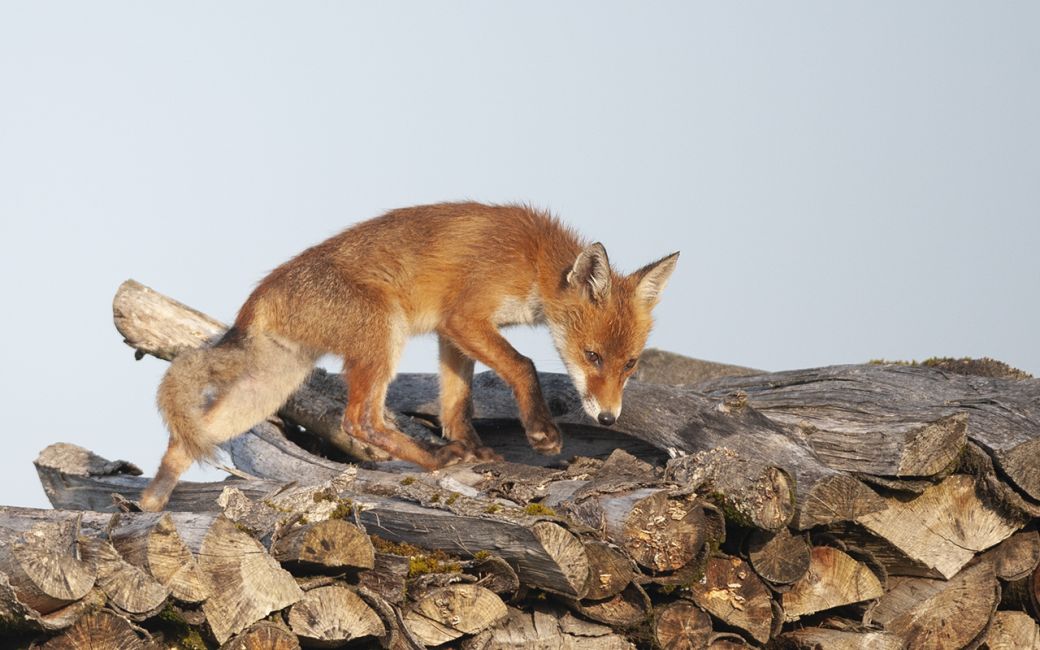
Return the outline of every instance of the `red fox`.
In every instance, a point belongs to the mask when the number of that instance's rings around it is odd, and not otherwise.
[[[432,470],[454,462],[496,459],[497,455],[483,445],[472,425],[471,381],[476,359],[491,368],[513,389],[528,441],[539,453],[558,454],[563,442],[541,392],[533,362],[515,350],[499,332],[500,326],[545,323],[589,416],[609,427],[621,413],[623,388],[636,365],[652,325],[651,312],[675,266],[677,252],[625,276],[613,271],[601,243],[586,244],[550,214],[524,206],[492,206],[473,203],[449,203],[400,209],[356,225],[284,263],[262,280],[246,301],[229,331],[211,347],[182,352],[172,363],[160,385],[156,402],[172,436],[155,478],[144,491],[139,504],[146,510],[162,510],[182,473],[195,461],[211,457],[218,445],[270,417],[304,381],[322,354],[340,355],[349,395],[341,423],[345,433],[386,450],[391,455]],[[398,431],[383,411],[386,392],[407,337],[434,331],[439,337],[441,421],[447,444],[431,448]]]

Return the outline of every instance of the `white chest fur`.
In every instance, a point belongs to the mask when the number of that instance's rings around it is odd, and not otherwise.
[[[532,325],[544,323],[544,313],[541,301],[536,291],[532,288],[531,292],[524,298],[512,297],[505,297],[493,315],[494,323],[499,326],[518,325]]]

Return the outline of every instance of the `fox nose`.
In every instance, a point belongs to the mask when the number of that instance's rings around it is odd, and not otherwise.
[[[611,412],[603,411],[598,414],[598,420],[601,425],[606,426],[610,426],[614,424],[616,420],[615,416]]]

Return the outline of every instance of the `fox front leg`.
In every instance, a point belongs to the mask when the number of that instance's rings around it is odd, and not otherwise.
[[[560,453],[562,445],[562,437],[552,418],[548,407],[542,394],[533,362],[515,350],[491,322],[476,322],[454,319],[448,322],[440,334],[448,339],[463,354],[484,364],[493,370],[512,388],[518,404],[520,417],[530,444],[539,454],[554,455]]]

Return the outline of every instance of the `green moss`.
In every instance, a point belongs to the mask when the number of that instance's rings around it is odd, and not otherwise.
[[[288,514],[293,514],[293,510],[277,503],[269,499],[266,499],[262,501],[264,505],[276,511]]]
[[[430,502],[432,503],[436,503],[440,501],[441,497],[440,498],[440,493],[434,493],[430,498]]]
[[[436,573],[461,573],[461,564],[456,560],[442,551],[437,550],[427,554],[421,554],[409,557],[409,567],[408,578],[414,578],[425,574]]]
[[[329,519],[337,519],[346,520],[354,513],[355,505],[350,499],[340,498],[336,507],[330,514]]]
[[[312,498],[315,503],[318,503],[326,501],[332,501],[335,499],[335,495],[329,490],[320,490],[312,493]]]
[[[473,560],[482,561],[491,558],[491,553],[485,550],[481,550],[476,552],[473,556]]]
[[[529,503],[524,509],[525,514],[535,516],[541,515],[544,516],[556,516],[557,514],[555,510],[539,503]]]
[[[184,650],[206,650],[210,647],[202,635],[201,630],[188,624],[172,605],[168,605],[157,615],[158,622],[157,626],[173,647],[180,648]]]
[[[500,511],[502,508],[500,505],[492,503],[485,508],[484,512],[489,514],[493,514]]]
[[[371,535],[370,538],[374,548],[378,552],[393,555],[405,557],[422,554],[424,551],[418,547],[410,544],[398,542],[392,542],[376,535]]]
[[[405,486],[411,485],[411,484],[415,483],[416,479],[414,477],[408,476],[407,476],[400,481],[400,485]]]
[[[446,498],[445,502],[448,506],[454,504],[460,495],[455,492],[453,492]]]

